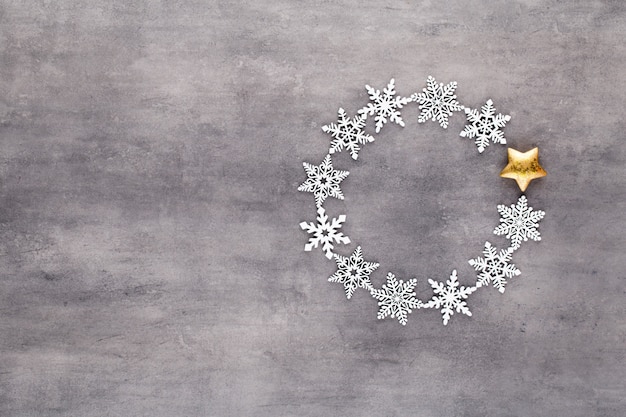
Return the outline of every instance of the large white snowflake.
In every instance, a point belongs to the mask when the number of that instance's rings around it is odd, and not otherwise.
[[[392,78],[382,93],[378,90],[366,85],[367,90],[371,101],[367,106],[359,110],[358,113],[367,116],[375,115],[376,129],[376,133],[379,133],[383,126],[388,120],[396,123],[403,127],[405,126],[399,110],[411,100],[405,97],[395,97],[396,92],[394,86],[395,80]]]
[[[501,216],[500,220],[501,224],[493,230],[495,235],[505,235],[511,242],[511,247],[514,251],[519,248],[522,241],[526,241],[530,239],[537,241],[541,240],[540,234],[537,230],[539,221],[544,217],[545,212],[540,210],[534,211],[532,207],[527,207],[527,198],[523,194],[518,200],[516,205],[507,206],[498,204],[497,208]]]
[[[494,287],[498,289],[500,293],[504,293],[507,282],[507,278],[511,278],[521,274],[520,270],[513,264],[508,263],[512,259],[513,248],[502,249],[498,254],[496,247],[492,246],[490,242],[486,241],[483,252],[484,258],[479,257],[468,261],[476,270],[481,272],[477,275],[477,280],[476,287],[481,287],[492,282]]]
[[[406,282],[396,280],[394,274],[388,273],[387,278],[387,282],[383,285],[381,289],[372,289],[371,294],[375,299],[379,300],[378,304],[380,307],[378,314],[378,319],[383,319],[388,316],[392,318],[396,317],[402,325],[406,325],[407,321],[407,316],[411,313],[413,309],[419,309],[424,305],[420,300],[416,299],[413,290],[417,283],[417,279],[411,279]]]
[[[493,102],[490,98],[481,109],[481,113],[476,109],[464,108],[467,117],[467,121],[471,124],[466,125],[464,131],[460,132],[460,136],[470,138],[475,138],[475,143],[478,149],[481,154],[489,144],[490,140],[494,143],[506,144],[506,140],[501,129],[511,118],[509,115],[495,114],[495,109],[493,106]]]
[[[360,145],[375,141],[372,136],[364,132],[363,128],[365,127],[366,117],[362,115],[358,115],[351,119],[346,114],[343,108],[339,108],[338,113],[338,122],[323,126],[322,129],[325,133],[329,133],[334,138],[331,142],[329,152],[331,154],[338,152],[345,148],[349,150],[352,157],[355,161],[358,157],[358,152],[361,150]]]
[[[306,162],[302,163],[308,177],[307,180],[298,187],[298,191],[303,191],[310,192],[314,194],[317,208],[321,207],[326,198],[330,196],[341,200],[345,199],[340,188],[340,183],[349,175],[348,171],[335,170],[333,167],[330,154],[328,153],[320,165],[313,165]]]
[[[334,282],[343,284],[345,288],[347,298],[350,299],[357,288],[364,288],[371,291],[373,288],[369,278],[370,274],[379,267],[379,263],[364,261],[361,248],[359,245],[350,257],[346,257],[336,254],[334,255],[337,266],[337,271],[327,281]]]
[[[442,314],[443,324],[446,326],[450,318],[455,312],[471,316],[472,314],[464,300],[478,288],[474,287],[467,287],[461,286],[459,289],[459,283],[457,277],[457,271],[454,269],[446,283],[435,281],[431,279],[428,280],[435,294],[423,307],[440,309]]]
[[[433,76],[428,76],[427,81],[427,87],[420,93],[415,93],[411,96],[411,100],[416,101],[419,105],[421,112],[418,118],[418,123],[425,123],[427,120],[438,121],[443,128],[447,128],[448,124],[448,117],[455,111],[459,111],[464,108],[456,99],[454,92],[457,86],[456,82],[451,82],[445,86],[441,83],[438,84]]]
[[[323,207],[317,208],[317,224],[313,223],[301,222],[300,227],[312,235],[304,248],[305,251],[309,251],[321,244],[321,249],[325,252],[325,256],[329,259],[334,255],[332,251],[334,248],[333,242],[338,243],[346,244],[350,243],[350,239],[342,233],[338,231],[346,220],[346,216],[342,214],[337,218],[333,218],[330,223]]]

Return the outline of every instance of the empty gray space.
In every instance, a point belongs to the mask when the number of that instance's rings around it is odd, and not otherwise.
[[[273,1],[54,1],[0,0],[0,416],[311,416],[620,417],[626,415],[624,271],[625,213],[626,2],[620,1]],[[475,109],[491,97],[498,111],[513,116],[504,131],[511,147],[524,151],[538,145],[547,177],[532,182],[527,193],[530,205],[547,213],[540,226],[542,242],[526,242],[513,258],[523,274],[511,280],[504,295],[493,288],[480,289],[468,301],[473,317],[455,314],[445,328],[437,310],[414,311],[404,328],[394,319],[376,320],[377,302],[361,289],[347,301],[341,285],[326,282],[336,267],[318,251],[303,252],[307,237],[297,223],[315,220],[313,195],[295,191],[305,177],[301,162],[321,163],[331,139],[320,127],[336,120],[339,106],[352,115],[368,102],[365,83],[381,89],[394,76],[400,96],[421,90],[428,74],[445,83],[456,79],[458,100]],[[520,194],[514,181],[497,176],[506,162],[506,146],[492,145],[480,156],[471,140],[459,137],[466,117],[455,112],[446,131],[433,122],[417,124],[418,108],[414,103],[402,110],[406,128],[388,124],[354,163],[345,152],[334,156],[335,167],[352,172],[342,186],[346,199],[326,202],[329,215],[347,214],[344,230],[354,243],[337,250],[347,255],[360,243],[367,258],[381,263],[371,280],[379,287],[390,270],[400,279],[418,278],[417,295],[424,300],[432,295],[427,278],[443,281],[457,268],[462,285],[471,285],[476,274],[466,260],[480,255],[486,239],[501,248],[508,241],[491,233],[498,222],[497,204],[513,204]]]

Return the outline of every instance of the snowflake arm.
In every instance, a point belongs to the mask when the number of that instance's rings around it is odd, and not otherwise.
[[[417,279],[411,279],[406,282],[396,280],[394,274],[388,273],[387,278],[387,282],[383,285],[381,289],[371,289],[371,296],[380,301],[378,303],[379,306],[378,319],[383,319],[388,316],[397,318],[401,325],[406,325],[408,315],[415,309],[421,308],[423,304],[420,300],[416,299],[413,290],[417,283]]]
[[[370,135],[364,132],[366,117],[363,115],[358,115],[351,119],[347,116],[343,108],[339,108],[338,113],[338,122],[323,126],[322,129],[325,133],[329,133],[333,138],[330,145],[329,153],[341,152],[344,148],[348,150],[355,161],[358,157],[358,154],[361,148],[360,145],[373,142],[374,138]]]
[[[457,277],[457,271],[453,270],[452,274],[445,284],[431,279],[428,280],[435,294],[432,299],[423,307],[440,309],[442,314],[444,327],[455,312],[471,316],[472,314],[464,300],[478,288],[474,287],[467,287],[461,286],[459,289],[459,283]]]
[[[379,267],[379,263],[364,261],[361,248],[359,245],[350,257],[346,257],[336,254],[334,256],[337,266],[337,271],[327,280],[330,282],[340,283],[344,285],[346,293],[347,299],[350,299],[357,288],[364,288],[371,291],[373,288],[369,278],[370,274]]]
[[[334,255],[332,251],[334,248],[333,242],[338,243],[346,244],[350,243],[350,239],[342,233],[338,231],[346,220],[346,216],[342,214],[337,218],[333,218],[330,223],[323,207],[319,207],[317,211],[317,224],[312,223],[301,222],[299,227],[312,235],[305,246],[304,250],[309,251],[321,245],[321,249],[325,252],[325,256],[329,259]]]
[[[518,200],[516,204],[509,207],[504,205],[498,205],[497,207],[501,216],[500,220],[501,224],[493,230],[495,235],[506,235],[505,237],[510,240],[512,249],[517,250],[520,246],[522,241],[526,241],[529,239],[536,241],[541,241],[541,236],[537,229],[539,221],[545,216],[545,212],[540,210],[534,211],[532,207],[527,207],[527,198],[523,194]]]
[[[460,134],[460,136],[470,138],[475,138],[475,143],[478,149],[479,153],[482,153],[492,140],[493,143],[507,144],[502,129],[511,118],[509,115],[495,114],[495,109],[493,106],[493,102],[490,98],[482,108],[480,114],[477,109],[464,108],[468,123]]]
[[[487,241],[484,246],[483,254],[484,258],[478,257],[468,261],[470,265],[474,267],[475,270],[480,272],[477,276],[477,280],[476,287],[486,286],[491,282],[494,287],[498,289],[500,293],[504,293],[507,282],[507,278],[511,278],[514,276],[519,276],[522,272],[513,264],[508,263],[512,259],[513,248],[502,249],[499,254],[496,248]]]
[[[411,100],[418,102],[421,112],[418,118],[418,123],[423,123],[428,120],[437,121],[443,128],[447,128],[448,124],[448,117],[455,111],[459,111],[465,108],[456,100],[454,93],[457,86],[456,82],[451,82],[445,86],[441,83],[437,83],[434,77],[428,75],[427,82],[427,87],[420,93],[415,93],[411,96]]]
[[[366,85],[367,90],[371,101],[367,106],[357,112],[365,117],[375,115],[376,129],[374,129],[378,134],[387,121],[394,122],[403,127],[405,126],[399,110],[411,100],[405,97],[396,97],[395,86],[394,87],[395,80],[392,78],[383,92]]]
[[[298,191],[303,191],[310,192],[314,194],[317,208],[321,207],[326,198],[330,196],[341,200],[345,199],[339,184],[349,175],[349,171],[340,171],[333,168],[330,154],[328,153],[320,165],[314,165],[304,162],[303,165],[308,177],[306,181],[298,187]]]

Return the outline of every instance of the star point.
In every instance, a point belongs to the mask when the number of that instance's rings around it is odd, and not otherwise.
[[[538,156],[538,148],[536,147],[526,152],[518,151],[512,148],[508,148],[508,165],[501,171],[500,176],[504,178],[510,178],[515,180],[523,193],[525,191],[532,180],[546,176],[548,174],[539,163]]]

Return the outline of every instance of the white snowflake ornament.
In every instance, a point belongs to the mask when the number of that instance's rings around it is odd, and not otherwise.
[[[333,256],[333,251],[334,247],[333,242],[337,243],[350,244],[350,239],[342,233],[338,231],[346,220],[346,216],[342,214],[337,218],[333,218],[330,223],[323,207],[317,208],[317,224],[312,223],[301,222],[299,227],[312,235],[304,248],[305,251],[309,251],[321,245],[321,249],[325,252],[325,256],[330,260]]]
[[[523,194],[518,200],[516,205],[507,206],[498,204],[497,208],[501,216],[500,220],[501,224],[493,230],[495,235],[506,235],[505,237],[511,241],[511,248],[516,251],[520,246],[522,241],[526,241],[530,239],[537,241],[541,240],[540,234],[537,230],[539,221],[544,217],[545,212],[540,210],[534,211],[532,207],[527,207],[527,198]]]
[[[340,283],[344,285],[346,293],[347,299],[350,299],[357,288],[364,288],[371,292],[373,288],[369,278],[370,274],[379,267],[379,263],[364,261],[361,248],[359,245],[350,257],[346,257],[336,254],[334,256],[337,266],[337,271],[327,280],[330,282]]]
[[[378,319],[383,319],[388,316],[397,318],[401,325],[406,325],[408,315],[415,309],[421,308],[423,304],[420,300],[416,299],[413,290],[417,283],[417,279],[411,279],[406,282],[396,280],[394,274],[388,273],[387,278],[387,282],[383,285],[381,289],[372,289],[371,294],[375,299],[379,300],[378,304],[380,307],[378,314]]]
[[[446,283],[438,282],[431,279],[428,280],[435,294],[423,307],[440,309],[442,314],[443,321],[443,325],[447,325],[448,321],[455,312],[464,314],[468,316],[472,315],[465,301],[470,294],[476,291],[477,287],[467,287],[461,286],[459,289],[459,283],[457,277],[457,271],[454,269]]]
[[[500,293],[504,293],[507,282],[507,278],[511,278],[514,276],[519,276],[521,272],[515,265],[509,263],[512,257],[513,252],[512,248],[503,249],[498,253],[496,248],[487,241],[484,246],[483,254],[484,258],[479,257],[468,261],[470,265],[474,267],[476,271],[480,271],[477,277],[476,287],[481,287],[487,285],[491,282],[494,287],[498,289]]]
[[[427,82],[427,87],[420,93],[415,93],[411,96],[411,100],[418,102],[421,112],[418,118],[418,123],[423,123],[428,120],[437,121],[445,129],[448,125],[448,117],[455,111],[459,111],[464,108],[456,99],[454,92],[457,87],[457,83],[453,81],[444,86],[442,83],[437,83],[434,77],[428,75]]]
[[[496,114],[493,106],[493,102],[490,98],[482,108],[480,114],[477,109],[464,108],[469,123],[460,134],[460,136],[470,138],[475,138],[475,143],[478,149],[479,153],[483,152],[490,142],[502,144],[506,144],[506,140],[504,134],[501,130],[511,118],[510,115]]]
[[[298,191],[303,191],[310,192],[314,194],[317,208],[321,207],[323,203],[328,196],[343,200],[344,196],[340,188],[340,183],[349,175],[348,171],[334,170],[330,154],[328,153],[320,165],[313,165],[306,162],[302,163],[308,177],[306,181],[298,187]]]
[[[338,113],[338,122],[323,126],[322,129],[325,133],[329,133],[333,138],[330,145],[329,153],[332,154],[336,152],[340,152],[344,148],[348,150],[355,161],[358,157],[360,149],[360,145],[366,144],[374,141],[374,137],[364,132],[363,128],[365,127],[366,117],[362,115],[358,115],[351,119],[346,114],[343,108],[339,108]]]
[[[388,120],[394,122],[403,127],[405,126],[399,110],[411,100],[405,97],[396,97],[395,86],[394,87],[395,80],[392,78],[382,93],[378,90],[366,85],[367,90],[371,101],[367,106],[357,112],[365,117],[375,115],[376,129],[374,129],[378,134]]]

